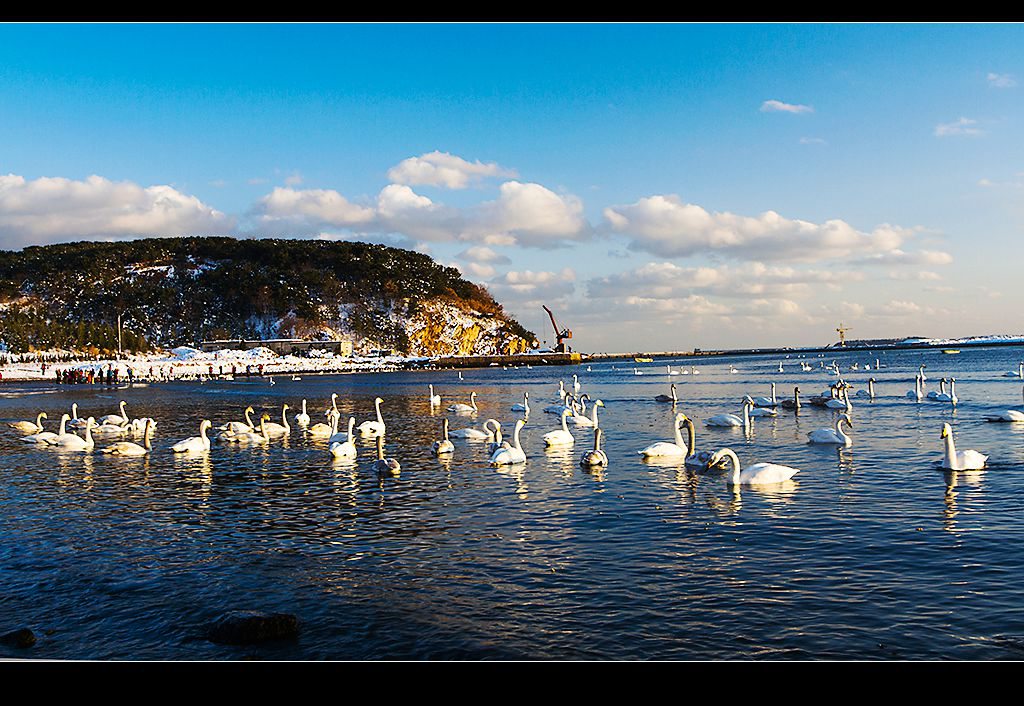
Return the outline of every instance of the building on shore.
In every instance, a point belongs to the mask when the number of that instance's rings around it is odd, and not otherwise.
[[[351,357],[353,353],[353,343],[349,340],[341,340],[319,341],[296,339],[268,339],[260,340],[238,339],[223,339],[200,342],[200,351],[209,352],[226,349],[239,350],[249,350],[255,348],[267,348],[280,355],[289,355],[308,356],[313,350],[333,353],[340,356]]]

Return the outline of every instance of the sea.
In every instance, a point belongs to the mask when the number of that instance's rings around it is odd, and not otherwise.
[[[75,402],[82,417],[116,413],[122,399],[130,416],[157,420],[150,454],[116,458],[98,450],[70,452],[21,442],[20,433],[0,423],[0,634],[28,627],[38,639],[29,649],[0,644],[0,657],[13,659],[147,661],[493,660],[1020,660],[1024,651],[1024,424],[989,424],[984,416],[1024,406],[1024,381],[1016,376],[1024,347],[963,348],[961,352],[861,350],[831,353],[589,362],[579,365],[445,370],[222,381],[176,381],[117,387],[14,382],[0,385],[0,421],[31,420],[45,410],[50,431]],[[658,440],[672,441],[675,411],[694,419],[698,450],[733,449],[743,465],[766,461],[799,468],[792,480],[777,485],[732,487],[725,472],[643,460],[637,451]],[[375,443],[357,436],[358,460],[334,461],[324,439],[307,436],[292,420],[305,399],[313,423],[325,421],[333,392],[345,424],[374,418],[374,399],[380,396],[387,454],[402,463],[398,477],[374,472]],[[573,390],[573,376],[590,399],[604,401],[598,414],[608,466],[584,469],[579,458],[593,446],[593,430],[572,426],[573,447],[547,451],[542,435],[561,426],[543,407],[559,403],[558,382]],[[284,403],[291,432],[263,446],[214,443],[206,454],[174,454],[170,445],[197,432],[201,421],[241,421],[247,405],[280,423]],[[446,417],[453,431],[496,418],[510,437],[526,392],[532,409],[520,436],[526,464],[492,467],[485,444],[455,438],[455,453],[440,460],[430,451]],[[293,614],[301,627],[292,638],[227,646],[210,640],[209,626],[230,610]],[[808,445],[808,432],[834,426],[840,411],[805,404],[840,378],[852,384],[850,448]],[[804,407],[753,421],[751,429],[707,427],[711,415],[740,412],[743,396],[770,396],[772,382],[781,401],[799,387]],[[943,423],[950,423],[958,450],[975,449],[989,456],[986,469],[960,472],[941,471]],[[958,405],[906,397],[922,364],[929,392],[944,378],[956,378]],[[472,415],[447,412],[447,405],[468,402],[473,391],[479,410]],[[676,383],[678,406],[654,400]],[[857,397],[870,377],[875,379],[875,399]],[[429,405],[428,384],[444,399],[440,408]]]

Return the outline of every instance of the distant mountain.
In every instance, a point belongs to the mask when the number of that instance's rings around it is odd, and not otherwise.
[[[0,251],[0,342],[12,352],[48,348],[117,350],[117,315],[122,317],[122,344],[126,351],[194,344],[209,339],[290,337],[319,340],[351,339],[357,352],[386,348],[413,355],[509,353],[526,351],[536,344],[536,336],[507,315],[486,289],[464,279],[455,268],[442,266],[421,253],[366,243],[276,239],[237,239],[225,237],[180,237],[111,242],[90,242],[28,247],[21,251]]]

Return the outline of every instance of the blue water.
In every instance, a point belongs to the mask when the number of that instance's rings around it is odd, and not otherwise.
[[[355,659],[1024,659],[1024,425],[984,423],[984,414],[1022,406],[1022,380],[1001,377],[1024,358],[1024,348],[1006,346],[945,355],[936,350],[808,356],[813,373],[778,355],[650,363],[606,361],[587,366],[470,370],[380,374],[211,383],[175,382],[124,389],[5,384],[0,389],[0,420],[16,421],[46,410],[50,430],[75,401],[82,416],[112,413],[123,398],[132,416],[153,416],[159,423],[148,458],[120,458],[26,446],[12,429],[0,432],[0,632],[29,626],[39,639],[28,651],[0,645],[0,656],[98,660]],[[344,417],[372,418],[374,396],[382,396],[388,454],[402,461],[400,477],[380,479],[371,469],[375,446],[362,440],[356,463],[333,462],[323,442],[294,433],[263,448],[215,445],[208,454],[182,459],[166,447],[195,432],[204,415],[218,424],[240,418],[249,403],[279,421],[282,402],[297,408],[305,397],[316,423],[334,391]],[[817,365],[834,360],[859,390],[872,375],[879,395],[873,402],[853,398],[854,446],[840,450],[806,445],[806,432],[833,424],[837,413],[815,407],[755,421],[751,432],[704,427],[703,418],[738,410],[742,394],[767,395],[775,381],[779,396],[818,393],[836,379]],[[697,420],[698,449],[733,448],[745,464],[768,460],[797,467],[801,472],[786,485],[733,492],[722,475],[642,462],[635,451],[654,441],[671,439],[672,406],[653,401],[677,382],[681,410]],[[600,418],[610,465],[598,472],[580,469],[579,458],[592,445],[592,433],[579,429],[571,451],[546,452],[541,437],[559,422],[539,409],[557,400],[557,382],[575,374],[590,395],[606,402]],[[440,461],[428,451],[447,415],[454,430],[495,416],[510,433],[525,390],[534,409],[522,435],[526,466],[490,468],[484,446],[459,440],[452,460]],[[203,637],[206,625],[233,608],[295,613],[303,625],[298,639],[245,647],[216,645]],[[984,472],[945,473],[937,469],[942,422],[950,422],[959,449],[974,448],[991,456]],[[919,364],[926,363],[928,390],[943,376],[956,378],[959,406],[906,399]],[[450,405],[478,392],[475,418],[429,410],[427,383]],[[668,366],[697,369],[697,375],[667,375]]]

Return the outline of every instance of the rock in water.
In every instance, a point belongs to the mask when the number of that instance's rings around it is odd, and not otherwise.
[[[297,637],[299,630],[299,621],[295,615],[283,613],[264,613],[256,611],[231,611],[221,616],[213,623],[208,632],[208,638],[213,642],[224,644],[250,644],[273,640],[292,638]]]
[[[33,632],[27,628],[23,628],[5,634],[0,636],[0,644],[21,648],[28,648],[35,644],[36,638]]]

